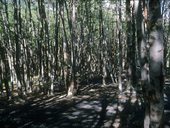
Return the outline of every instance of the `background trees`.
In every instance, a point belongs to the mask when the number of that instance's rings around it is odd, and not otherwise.
[[[147,51],[148,43],[152,37],[157,38],[159,34],[152,36],[152,29],[157,19],[152,12],[151,8],[155,8],[157,4],[152,4],[145,0],[134,1],[126,0],[69,0],[60,0],[56,1],[52,0],[0,0],[0,81],[1,95],[5,95],[8,99],[15,97],[17,95],[21,96],[36,92],[52,95],[57,90],[64,91],[68,96],[72,96],[78,93],[80,86],[90,83],[95,83],[100,82],[104,86],[108,83],[113,83],[112,85],[116,87],[120,93],[125,89],[130,88],[140,88],[140,80],[146,84],[150,84],[147,77],[148,67],[150,64],[151,70],[154,63],[148,61],[146,57],[152,58],[157,53],[152,53],[152,48],[150,48],[150,55]],[[170,38],[169,34],[170,30],[169,9],[169,1],[163,0],[159,6],[160,10],[159,15],[162,16],[163,31],[159,32],[163,35],[161,42],[164,42],[165,47],[164,57],[165,55],[164,66],[167,69],[165,73],[169,73],[170,61],[169,52],[170,54],[169,45]],[[154,16],[148,18],[149,15]],[[155,3],[157,1],[150,1]],[[158,75],[163,75],[162,73]]]

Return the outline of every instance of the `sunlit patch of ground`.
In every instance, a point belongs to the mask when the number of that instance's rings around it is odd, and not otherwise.
[[[68,128],[142,128],[143,126],[144,111],[142,103],[142,96],[137,93],[133,90],[134,91],[126,91],[119,94],[116,88],[111,85],[108,85],[103,87],[100,85],[89,85],[81,88],[80,93],[72,98],[68,98],[64,93],[57,93],[52,96],[38,95],[26,97],[26,99],[18,99],[18,103],[13,102],[9,104],[2,101],[0,103],[1,104],[0,109],[0,126],[7,128]],[[169,118],[169,112],[170,108],[169,103],[169,94],[165,93],[166,94],[165,109],[166,117]],[[170,91],[170,86],[169,88],[167,84],[167,89],[168,87]],[[168,118],[166,122],[170,121]]]

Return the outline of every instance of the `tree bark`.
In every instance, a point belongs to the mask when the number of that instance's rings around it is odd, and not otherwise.
[[[148,33],[148,40],[147,44],[148,50],[148,67],[147,65],[148,71],[147,69],[148,74],[147,83],[145,89],[145,93],[146,99],[145,97],[146,107],[145,119],[147,115],[148,120],[149,121],[145,120],[144,125],[145,128],[158,128],[163,127],[164,100],[163,96],[164,76],[164,43],[163,36],[162,21],[161,10],[161,6],[158,0],[150,0],[148,4],[149,5],[147,9],[148,13],[148,21],[147,25]],[[146,121],[148,122],[150,123],[146,123]]]
[[[76,94],[78,89],[77,90],[76,75],[76,70],[75,66],[76,68],[75,61],[75,46],[77,42],[76,31],[76,12],[77,14],[76,0],[72,0],[71,3],[72,1],[71,5],[72,3],[72,9],[71,13],[72,11],[71,20],[71,24],[70,29],[71,27],[70,33],[71,31],[70,35],[71,33],[71,57],[70,55],[71,59],[70,57],[71,61],[71,82],[70,82],[67,95],[70,96],[72,96]]]

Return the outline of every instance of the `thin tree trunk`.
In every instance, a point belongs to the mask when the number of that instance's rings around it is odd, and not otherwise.
[[[15,67],[17,78],[17,85],[20,92],[22,95],[22,85],[23,85],[22,83],[20,69],[20,61],[21,53],[20,55],[21,51],[20,46],[19,42],[20,44],[19,35],[19,30],[18,25],[19,25],[18,21],[19,23],[19,19],[18,16],[19,18],[18,9],[18,5],[16,0],[13,0],[14,4],[14,19],[15,25],[14,23],[15,27],[14,25],[15,35],[15,51],[16,49],[15,56]]]
[[[121,22],[122,24],[122,17],[121,13],[122,13],[121,9],[122,1],[120,0],[117,9],[118,7],[118,13],[117,24],[118,34],[117,32],[118,38],[119,47],[118,45],[119,49],[119,54],[118,58],[119,56],[118,63],[119,66],[118,67],[119,72],[118,77],[118,85],[119,83],[118,87],[120,92],[122,92],[123,89],[122,84],[122,38],[121,40],[122,36],[122,29],[121,24],[122,26]]]
[[[70,55],[71,59],[71,82],[68,89],[68,94],[66,95],[71,96],[72,96],[76,94],[77,92],[76,76],[74,75],[76,74],[75,67],[76,66],[75,63],[75,44],[77,43],[76,30],[76,14],[77,10],[76,5],[76,1],[74,0],[72,0],[72,10],[71,23],[72,21],[71,26],[71,30],[72,28],[71,33],[71,57]]]
[[[132,45],[131,38],[132,35],[131,32],[132,34],[131,29],[131,25],[132,27],[131,22],[131,11],[130,4],[130,0],[126,0],[126,13],[127,27],[126,34],[127,32],[127,42],[126,40],[127,46],[127,62],[126,66],[127,70],[126,68],[127,71],[127,75],[128,79],[127,77],[128,81],[128,86],[127,84],[128,88],[129,88],[132,82],[131,83],[132,78],[131,80],[132,75],[131,77],[132,73],[131,69],[132,71],[131,61],[131,49]]]
[[[69,56],[70,56],[69,52],[68,39],[66,31],[65,23],[64,20],[65,22],[64,15],[64,3],[59,3],[60,7],[59,12],[59,14],[61,18],[62,25],[63,35],[64,35],[62,39],[62,46],[63,50],[62,48],[63,54],[63,60],[64,64],[62,65],[63,69],[64,84],[67,91],[68,91],[69,85],[69,80],[70,82],[69,78],[70,74],[69,68],[71,67],[68,66],[70,62],[70,60]]]

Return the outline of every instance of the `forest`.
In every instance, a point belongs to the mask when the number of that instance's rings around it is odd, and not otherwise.
[[[0,127],[3,128],[170,128],[170,0],[0,0]]]

